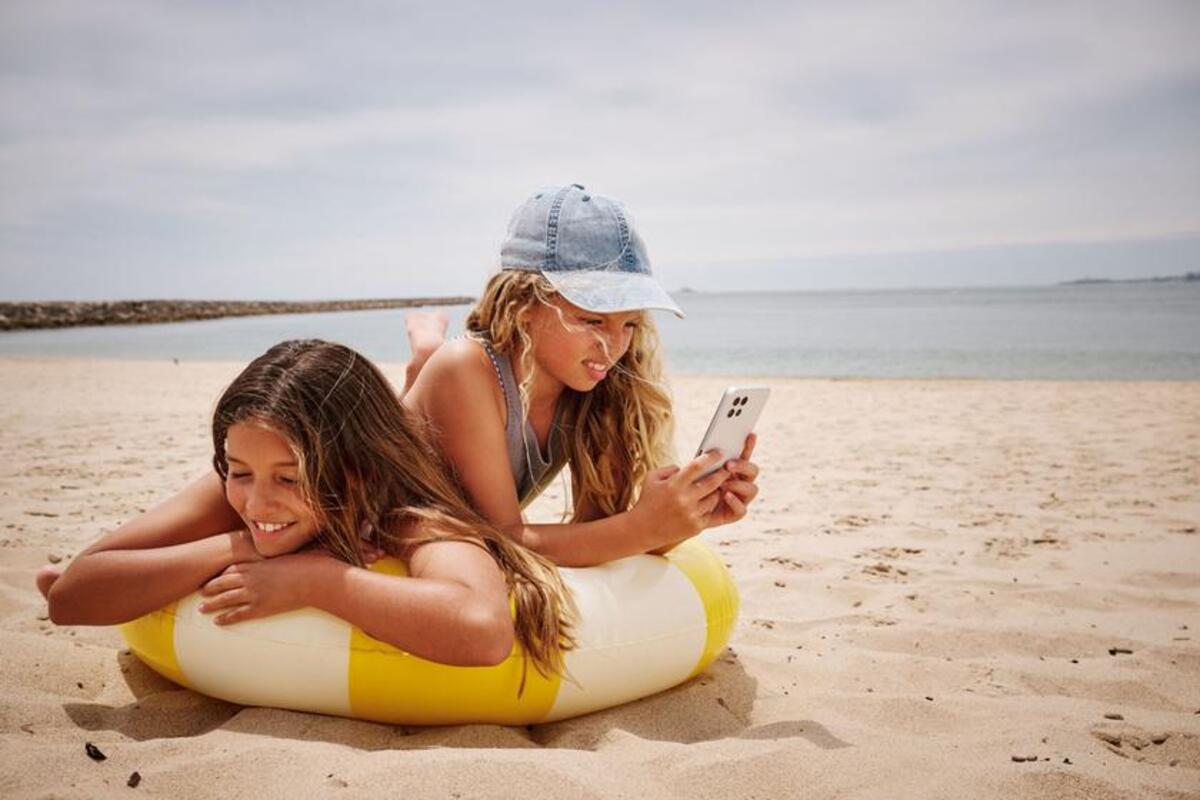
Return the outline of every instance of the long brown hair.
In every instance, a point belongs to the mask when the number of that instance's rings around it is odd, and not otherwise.
[[[567,430],[566,445],[571,476],[574,519],[580,522],[583,509],[593,508],[605,517],[628,510],[636,501],[641,484],[648,472],[673,460],[674,417],[659,358],[657,331],[649,315],[644,315],[634,333],[628,350],[595,388],[587,392],[564,389],[562,421]],[[535,370],[529,313],[536,303],[553,307],[554,287],[538,273],[520,270],[502,270],[490,279],[483,294],[465,321],[468,334],[483,337],[519,364],[523,417],[528,414],[528,390]]]
[[[363,567],[360,545],[363,535],[372,535],[384,550],[397,555],[402,549],[395,532],[406,522],[419,522],[428,534],[421,542],[447,538],[474,543],[493,556],[504,573],[516,607],[515,636],[528,657],[543,675],[561,671],[562,651],[574,647],[570,618],[574,607],[557,571],[546,560],[506,538],[471,507],[429,437],[425,424],[403,407],[386,378],[372,363],[344,345],[317,340],[289,340],[276,345],[248,365],[219,399],[213,418],[214,468],[223,481],[229,476],[224,442],[230,425],[247,422],[268,426],[287,439],[298,461],[302,495],[317,518],[320,542],[342,560]]]

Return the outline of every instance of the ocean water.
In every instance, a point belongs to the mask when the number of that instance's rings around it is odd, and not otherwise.
[[[813,377],[1167,380],[1200,380],[1200,283],[1166,282],[1035,287],[806,292],[682,293],[677,299],[688,314],[687,320],[657,314],[668,370],[674,373]],[[285,338],[316,337],[344,342],[377,361],[402,362],[409,356],[401,310],[233,318],[161,325],[99,327],[0,333],[0,356],[61,356],[131,359],[248,360]],[[468,307],[447,307],[453,333],[461,330]]]

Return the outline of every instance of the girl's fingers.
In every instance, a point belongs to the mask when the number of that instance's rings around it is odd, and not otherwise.
[[[224,573],[212,579],[202,586],[199,593],[204,596],[214,596],[226,591],[242,585],[242,579],[240,575],[236,573]]]
[[[740,519],[746,515],[747,511],[746,505],[732,492],[725,492],[723,498],[731,513],[731,521]]]
[[[757,484],[747,481],[730,480],[721,488],[725,491],[731,492],[738,496],[740,500],[747,504],[755,498],[759,490]]]
[[[210,613],[234,606],[242,605],[248,602],[247,593],[241,589],[233,589],[221,593],[214,597],[203,602],[200,606],[199,610],[203,613]]]
[[[715,510],[720,503],[722,498],[722,493],[719,491],[713,491],[707,496],[700,500],[698,505],[698,509],[703,516],[708,516]]]
[[[219,615],[213,619],[216,625],[226,625],[252,618],[251,607],[248,605],[241,605],[233,610]]]
[[[672,464],[662,467],[651,472],[648,476],[659,480],[664,480],[668,479],[680,471],[680,466]]]
[[[693,494],[698,497],[704,497],[715,491],[726,481],[730,479],[730,474],[724,469],[720,469],[692,484]]]
[[[698,477],[708,469],[720,463],[723,456],[719,450],[715,449],[703,454],[694,459],[682,468],[676,477],[681,482],[690,484],[697,481]]]
[[[740,475],[748,480],[752,481],[756,479],[759,473],[759,467],[753,462],[746,460],[731,460],[724,465],[725,469],[731,473]]]
[[[753,432],[747,435],[742,452],[740,456],[740,460],[749,461],[753,452],[757,442],[757,435]]]

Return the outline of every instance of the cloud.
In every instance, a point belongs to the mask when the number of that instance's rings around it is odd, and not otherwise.
[[[606,4],[602,6],[520,5],[355,3],[350,4],[7,3],[0,38],[0,269],[12,294],[38,295],[65,283],[86,292],[176,293],[207,283],[251,296],[279,296],[279,270],[287,270],[286,290],[316,297],[342,292],[348,267],[365,294],[393,295],[398,268],[422,265],[406,282],[471,292],[492,262],[509,209],[537,185],[576,180],[628,200],[660,265],[790,259],[1047,242],[1155,237],[1200,228],[1200,55],[1194,45],[1200,17],[1195,4],[751,3]]]

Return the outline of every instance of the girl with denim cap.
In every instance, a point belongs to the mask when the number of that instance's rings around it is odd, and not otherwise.
[[[742,519],[757,493],[758,467],[750,460],[755,441],[751,434],[740,456],[702,478],[721,458],[716,451],[679,466],[672,464],[673,415],[661,372],[656,331],[647,308],[683,313],[652,276],[644,244],[620,203],[574,184],[538,192],[514,212],[501,253],[501,267],[466,320],[467,335],[438,347],[444,316],[413,317],[408,325],[414,356],[403,403],[429,421],[437,441],[479,513],[518,542],[562,566],[587,566],[634,554],[665,551],[702,530]],[[569,523],[528,525],[520,510],[547,485],[564,465],[570,465],[573,505]]]

